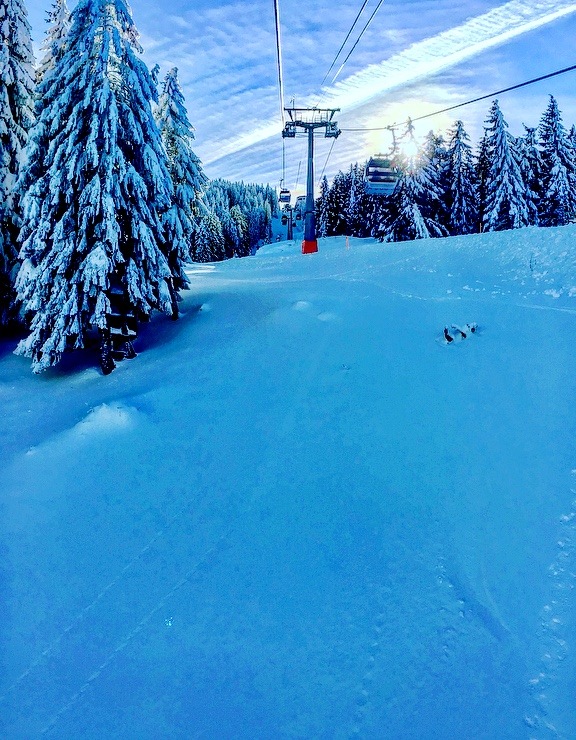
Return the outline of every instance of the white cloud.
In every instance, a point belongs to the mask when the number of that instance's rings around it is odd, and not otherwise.
[[[433,75],[512,39],[572,13],[576,12],[576,3],[553,0],[534,2],[523,0],[514,0],[458,26],[419,43],[414,44],[404,51],[379,65],[373,65],[327,91],[322,101],[323,105],[346,107],[350,110],[390,90]]]
[[[536,3],[525,0],[513,0],[456,27],[414,44],[380,64],[374,64],[325,90],[321,98],[308,99],[305,104],[340,108],[347,113],[396,89],[412,85],[419,80],[431,77],[444,70],[549,23],[576,12],[576,3],[553,0],[540,0]],[[218,162],[229,155],[272,136],[278,135],[278,123],[272,121],[220,143],[221,147],[206,159],[206,164]]]
[[[570,30],[558,24],[565,34],[549,52],[548,39],[555,37],[551,30],[528,36],[528,32],[576,12],[576,0],[514,0],[506,3],[490,0],[386,0],[343,71],[348,77],[321,92],[320,83],[360,7],[358,0],[308,0],[304,6],[299,0],[280,0],[284,55],[284,79],[287,102],[293,94],[299,106],[321,103],[343,108],[338,120],[342,127],[377,127],[446,106],[570,64]],[[194,0],[168,0],[160,6],[149,0],[131,4],[148,65],[160,64],[163,72],[177,65],[190,117],[196,129],[195,148],[209,175],[274,182],[280,178],[281,128],[277,82],[273,9],[269,0]],[[343,134],[336,142],[328,168],[343,167],[386,143],[379,133]],[[43,0],[29,7],[35,36],[41,39],[45,30],[44,14],[51,0]],[[294,181],[304,145],[299,140],[286,142],[291,177]],[[566,90],[570,80],[556,79],[551,90],[544,90],[528,122],[534,124],[546,103],[545,93]],[[318,139],[317,172],[321,171],[331,142]],[[519,101],[537,95],[532,88],[510,102],[511,116],[522,113]],[[469,107],[460,115],[483,120],[481,107]],[[572,106],[572,92],[559,100],[561,107]],[[445,126],[448,119],[436,118],[431,122],[435,129]],[[532,53],[531,44],[539,38],[542,46]],[[506,52],[488,51],[507,43]],[[465,64],[475,56],[475,64]],[[533,59],[526,59],[527,48]]]

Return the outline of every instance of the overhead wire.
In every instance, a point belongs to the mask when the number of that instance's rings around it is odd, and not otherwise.
[[[364,0],[364,1],[359,11],[346,36],[338,51],[333,60],[320,85],[321,88],[328,77],[334,66],[344,47],[351,35],[360,17],[369,1],[370,0]]]
[[[277,58],[277,68],[279,92],[282,129],[284,129],[285,125],[284,96],[282,53],[281,43],[280,22],[279,4],[278,0],[274,0],[274,8]],[[285,140],[282,136],[282,174],[281,185],[283,185],[285,177]]]
[[[303,159],[300,159],[298,165],[297,173],[296,178],[294,185],[294,189],[295,191],[298,187],[300,175],[302,160]]]
[[[332,79],[332,85],[337,78],[352,54],[359,42],[371,23],[377,12],[384,0],[380,0],[355,42],[348,54],[340,66],[338,70]]]
[[[506,93],[576,70],[576,64],[487,94],[410,119],[410,124],[448,112]],[[284,90],[282,70],[282,55],[280,27],[279,0],[274,0],[278,80],[282,126],[285,127]],[[347,55],[332,79],[332,83],[335,82],[380,8],[385,0],[380,0]],[[369,0],[364,1],[358,13],[322,81],[320,86],[323,86],[367,5]],[[405,124],[398,122],[381,127],[351,128],[341,128],[342,132],[382,131],[387,130],[394,136],[395,129]],[[323,176],[334,147],[336,139],[334,137],[319,179],[319,183]],[[282,183],[284,182],[285,170],[285,143],[283,137],[282,146]],[[295,188],[299,179],[301,162],[300,160],[297,173]]]
[[[318,186],[320,186],[323,177],[335,144],[337,139],[333,138],[329,151],[327,156],[322,170],[318,180]]]
[[[276,35],[277,66],[279,90],[280,104],[281,117],[283,128],[285,123],[284,100],[284,90],[282,68],[282,54],[281,45],[280,22],[279,5],[278,0],[274,0],[275,29]]]
[[[576,70],[576,65],[574,65],[529,80],[467,101],[410,119],[414,122],[422,120],[438,115],[505,93],[566,73],[571,71]],[[383,127],[371,128],[343,128],[340,130],[350,132],[375,131],[391,130],[405,124],[401,123],[395,123]]]

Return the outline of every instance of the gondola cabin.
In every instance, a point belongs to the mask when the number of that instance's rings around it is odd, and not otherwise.
[[[306,196],[299,196],[296,198],[295,207],[294,205],[295,219],[298,220],[302,220],[305,213],[306,205]]]
[[[373,195],[391,195],[394,191],[400,175],[399,170],[393,166],[390,159],[381,155],[377,155],[369,160],[366,166],[365,173],[365,188],[367,193]]]
[[[286,189],[281,189],[279,195],[279,202],[282,203],[290,203],[291,197],[291,195],[290,190]]]

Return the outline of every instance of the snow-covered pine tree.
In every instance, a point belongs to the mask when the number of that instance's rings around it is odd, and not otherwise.
[[[196,262],[209,262],[226,260],[225,243],[221,222],[212,211],[207,211],[200,222],[194,242],[193,260]]]
[[[490,163],[488,157],[488,134],[485,128],[483,134],[478,145],[478,153],[476,158],[475,171],[475,177],[478,196],[478,217],[477,230],[480,232],[484,230],[484,216],[486,212],[487,196],[487,189],[490,167]]]
[[[348,208],[350,201],[350,197],[351,179],[350,172],[346,173],[339,171],[334,177],[328,195],[327,232],[328,235],[343,235],[348,233]]]
[[[40,49],[43,55],[36,70],[36,82],[38,86],[48,71],[54,68],[57,62],[64,52],[66,39],[70,26],[70,13],[67,5],[66,0],[54,0],[51,8],[47,15],[48,27],[44,41]]]
[[[365,184],[363,174],[363,168],[359,167],[358,162],[350,167],[350,185],[349,198],[347,206],[347,214],[348,234],[354,236],[362,238],[368,236],[367,226],[365,214],[366,206],[366,195]]]
[[[248,225],[248,238],[249,244],[253,244],[257,248],[260,246],[260,242],[266,242],[267,226],[267,222],[269,215],[263,205],[264,204],[257,203],[249,212],[247,217]],[[248,256],[248,254],[243,254],[242,256]]]
[[[23,159],[23,152],[33,120],[33,97],[34,91],[33,58],[28,17],[23,0],[0,0],[0,324],[5,324],[14,318],[13,306],[14,292],[13,285],[18,266],[17,255],[17,235],[20,224],[18,200],[14,190]]]
[[[526,190],[512,144],[512,138],[507,130],[508,126],[504,119],[496,99],[491,106],[486,129],[486,154],[489,165],[486,183],[486,200],[483,225],[484,230],[491,231],[523,227],[529,224],[529,217],[526,205]]]
[[[261,237],[263,244],[270,244],[272,241],[272,207],[270,203],[265,200],[262,200],[263,221],[262,222],[262,237]]]
[[[184,263],[191,261],[191,248],[198,222],[206,210],[201,197],[208,179],[203,172],[199,159],[193,151],[191,144],[194,137],[193,128],[188,118],[183,95],[178,80],[178,69],[173,67],[166,76],[155,117],[168,158],[168,168],[173,184],[174,192],[170,209],[163,216],[163,221],[166,231],[166,243],[168,247],[168,259],[173,279],[173,317],[176,318],[178,314],[176,291],[188,288],[189,283],[184,271]]]
[[[403,172],[394,192],[387,200],[386,206],[382,211],[382,219],[374,235],[381,241],[394,242],[425,238],[446,236],[446,229],[432,217],[433,209],[431,205],[440,197],[434,182],[430,179],[427,166],[428,162],[418,157],[413,157],[408,165],[407,161],[400,165]]]
[[[342,178],[342,173],[340,170],[333,178],[326,195],[325,211],[326,225],[326,236],[330,236],[335,235],[340,221],[338,190],[336,186],[337,178]]]
[[[161,69],[160,70],[160,66],[157,62],[150,70],[150,75],[153,82],[156,87],[157,88],[158,88],[159,82],[159,76]]]
[[[365,234],[369,237],[374,237],[378,232],[383,219],[383,214],[387,211],[389,198],[388,196],[366,193],[364,200],[363,216],[365,220]]]
[[[542,193],[542,171],[543,167],[541,155],[537,141],[536,128],[524,125],[525,135],[515,140],[515,146],[518,153],[518,159],[522,176],[526,189],[526,205],[530,225],[540,225],[539,212]]]
[[[317,232],[319,237],[323,237],[327,236],[328,215],[328,200],[329,186],[326,174],[322,178],[320,188],[320,195],[316,202],[316,210]]]
[[[469,137],[464,128],[462,121],[458,120],[448,134],[449,140],[446,156],[446,176],[448,219],[448,227],[451,235],[469,234],[477,231],[478,217],[478,195],[476,187],[476,176],[472,148],[469,142]]]
[[[542,191],[540,220],[543,226],[565,225],[576,215],[576,163],[573,149],[569,142],[555,98],[551,95],[549,104],[541,120],[539,130],[542,164]]]
[[[226,259],[231,258],[236,254],[240,248],[241,238],[236,224],[231,215],[231,211],[227,209],[220,211],[218,216],[221,226],[224,240]]]
[[[425,138],[421,155],[421,167],[425,167],[427,176],[433,186],[434,196],[429,201],[428,205],[429,211],[428,216],[448,230],[448,214],[447,195],[449,188],[447,180],[447,150],[443,136],[435,134],[431,129]]]
[[[230,218],[235,227],[237,235],[237,242],[233,254],[233,256],[241,257],[250,254],[250,248],[248,221],[246,217],[238,205],[236,204],[230,208]]]
[[[57,363],[67,348],[82,348],[91,329],[100,331],[103,369],[107,373],[115,367],[108,357],[111,337],[120,331],[121,338],[133,336],[127,324],[149,316],[154,308],[172,314],[170,283],[172,276],[167,258],[161,214],[169,208],[173,191],[164,151],[149,103],[157,94],[147,68],[137,55],[140,49],[130,11],[124,0],[80,0],[72,14],[65,52],[38,88],[43,104],[41,114],[30,135],[27,164],[20,181],[23,211],[21,266],[16,283],[23,311],[30,321],[30,335],[19,343],[17,353],[31,357],[35,373]]]

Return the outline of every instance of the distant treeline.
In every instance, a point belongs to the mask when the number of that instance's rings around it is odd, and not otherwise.
[[[213,261],[227,259],[235,256],[241,257],[253,254],[262,244],[271,242],[272,236],[272,218],[278,214],[278,200],[275,190],[269,186],[231,182],[220,179],[210,181],[203,195],[208,214],[207,219],[210,220],[210,213],[214,217],[210,226],[212,232],[210,241],[196,242],[192,257],[196,261]]]
[[[321,194],[316,203],[318,231],[321,236],[345,234],[362,237],[372,236],[382,241],[396,241],[517,228],[530,225],[553,226],[566,224],[576,217],[576,127],[566,130],[556,100],[552,96],[537,128],[525,127],[524,136],[512,136],[496,100],[491,106],[481,141],[474,153],[462,121],[457,121],[444,137],[430,132],[416,156],[408,157],[397,151],[390,156],[400,175],[394,194],[387,197],[367,193],[363,166],[352,165],[347,172],[339,171],[330,185],[325,177],[321,185]]]

